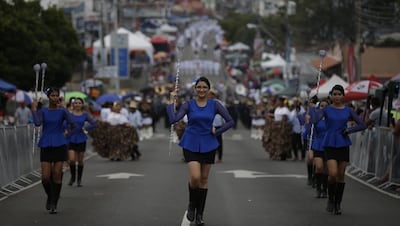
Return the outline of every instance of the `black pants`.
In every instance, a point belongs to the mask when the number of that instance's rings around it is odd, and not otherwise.
[[[302,150],[303,149],[302,144],[302,140],[301,133],[292,133],[292,148],[294,155],[295,158],[298,158],[298,150]],[[305,157],[303,156],[302,156],[303,158]]]

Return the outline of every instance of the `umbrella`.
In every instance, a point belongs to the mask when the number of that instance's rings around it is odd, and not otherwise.
[[[396,81],[400,80],[400,74],[397,74],[397,75],[391,78],[390,81]]]
[[[370,90],[378,88],[383,86],[380,82],[368,80],[360,80],[362,81],[357,81],[352,83],[348,86],[345,89],[345,94],[344,101],[349,101],[367,99]]]
[[[236,76],[234,77],[238,76],[242,76],[243,74],[244,73],[240,70],[235,68],[231,68],[228,72],[231,76]]]
[[[243,43],[239,42],[236,43],[228,47],[228,50],[231,51],[241,51],[250,50],[250,47],[247,45]]]
[[[261,92],[265,93],[268,92],[274,95],[285,90],[286,86],[286,82],[284,80],[280,79],[271,79],[271,80],[264,82],[261,87]]]
[[[272,69],[271,74],[274,75],[281,75],[282,73],[282,72],[281,68],[277,67],[276,67]]]
[[[31,98],[28,94],[28,93],[22,90],[17,90],[15,97],[16,101],[19,102],[23,102],[27,105],[31,104],[32,103],[32,99]]]
[[[154,44],[167,43],[168,41],[165,37],[161,36],[157,36],[155,37],[154,37],[150,40],[152,44]]]
[[[84,99],[84,100],[88,98],[88,97],[85,93],[78,91],[70,91],[72,92],[67,92],[66,91],[65,96],[64,98],[66,102],[69,102],[71,98],[80,98]]]
[[[117,102],[121,101],[121,98],[116,94],[104,94],[100,96],[96,99],[96,103],[100,104],[101,105],[107,102]]]
[[[124,101],[128,99],[132,99],[137,96],[139,96],[139,94],[134,92],[126,94],[123,96],[122,97],[123,102]]]

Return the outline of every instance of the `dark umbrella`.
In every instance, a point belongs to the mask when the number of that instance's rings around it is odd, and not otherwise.
[[[96,99],[96,103],[100,104],[101,105],[107,102],[117,102],[121,101],[121,98],[116,94],[104,94],[100,96]]]

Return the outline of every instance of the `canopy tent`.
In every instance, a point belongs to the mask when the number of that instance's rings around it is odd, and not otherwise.
[[[320,85],[318,92],[318,98],[324,98],[328,97],[330,92],[333,87],[334,86],[338,84],[338,85],[342,85],[343,87],[344,88],[348,86],[348,83],[338,76],[337,75],[333,75],[332,77],[328,79],[325,83]],[[310,97],[316,95],[317,88],[316,87],[312,89],[310,93]]]
[[[243,43],[239,42],[236,43],[232,45],[227,48],[230,51],[243,51],[250,50],[250,47],[247,45]]]
[[[153,62],[153,54],[154,50],[153,46],[150,41],[150,38],[149,38],[139,31],[133,33],[128,30],[124,28],[119,28],[117,32],[119,34],[128,34],[129,51],[141,50],[145,51],[150,60],[150,62]],[[100,55],[101,51],[101,40],[99,39],[93,43],[93,61],[96,62],[97,60],[97,56]],[[111,34],[109,34],[104,37],[105,50],[109,51],[111,47]]]
[[[278,54],[263,53],[262,59],[267,59],[269,60],[262,61],[260,65],[262,66],[260,67],[264,69],[269,68],[282,67],[282,68],[286,66],[286,61]]]
[[[0,80],[0,91],[3,92],[16,92],[17,88],[16,86],[12,84],[1,79]]]

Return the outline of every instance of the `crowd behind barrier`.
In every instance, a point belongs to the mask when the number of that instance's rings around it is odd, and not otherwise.
[[[368,130],[350,135],[352,140],[353,144],[350,148],[350,164],[349,171],[358,177],[362,178],[366,178],[366,181],[383,189],[393,187],[400,188],[400,153],[400,147],[399,142],[388,127],[377,127],[371,130]],[[16,126],[0,127],[0,186],[3,187],[23,176],[40,169],[39,154],[40,149],[32,147],[33,135],[33,125],[24,125],[22,126]],[[90,142],[87,144],[91,146]]]
[[[350,148],[350,163],[349,172],[371,184],[386,190],[399,192],[400,184],[400,150],[399,139],[394,136],[391,131],[391,128],[385,127],[377,127],[370,130],[366,130],[362,132],[351,134],[351,139],[353,144]]]

